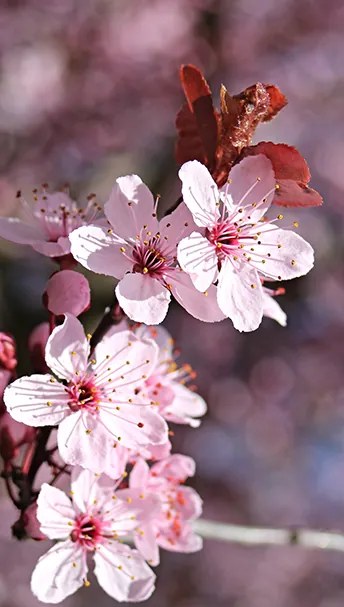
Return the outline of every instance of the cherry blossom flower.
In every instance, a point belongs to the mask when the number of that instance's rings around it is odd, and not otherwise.
[[[29,377],[21,377],[6,388],[4,395],[4,402],[13,418],[31,426],[59,425],[57,434],[59,451],[64,461],[73,465],[80,465],[95,472],[105,472],[116,479],[122,472],[123,464],[116,455],[117,444],[134,449],[144,445],[161,444],[167,441],[167,424],[145,397],[137,392],[155,364],[157,349],[154,343],[142,342],[134,334],[127,331],[115,334],[112,338],[98,344],[89,360],[90,346],[81,324],[75,317],[67,314],[64,323],[53,331],[46,344],[46,363],[56,376],[36,374]]]
[[[181,266],[190,276],[197,289],[204,292],[217,280],[217,301],[223,313],[231,319],[236,329],[243,331],[254,331],[261,322],[264,310],[263,290],[260,277],[276,280],[289,279],[306,274],[313,266],[314,256],[312,247],[303,239],[291,230],[279,229],[275,224],[276,219],[283,219],[281,215],[270,221],[266,220],[265,215],[271,204],[276,186],[272,165],[263,154],[243,160],[231,170],[227,185],[219,191],[207,168],[197,161],[186,162],[181,168],[179,174],[183,184],[182,189],[184,201],[192,213],[195,223],[202,229],[192,232],[178,244],[178,260]]]
[[[141,326],[134,333],[142,339],[153,339],[157,344],[159,348],[157,363],[152,373],[145,381],[145,391],[149,398],[157,404],[159,412],[167,421],[180,424],[188,424],[193,427],[197,427],[201,424],[199,418],[206,413],[207,406],[203,398],[185,385],[188,381],[195,378],[196,374],[188,364],[178,367],[175,361],[175,355],[173,349],[173,339],[166,329],[160,326],[154,327],[147,327]]]
[[[120,497],[121,492],[114,492],[114,483],[106,476],[98,476],[91,472],[77,467],[72,470],[71,499],[62,491],[45,483],[42,487],[38,499],[37,517],[41,525],[41,532],[49,538],[57,541],[55,545],[39,559],[31,577],[31,588],[35,596],[41,601],[48,603],[59,603],[84,585],[88,587],[90,583],[87,578],[88,568],[88,557],[93,557],[95,567],[94,572],[98,582],[105,592],[118,601],[144,601],[151,595],[154,589],[155,575],[137,551],[118,541],[125,536],[131,535],[141,521],[154,514],[154,500],[136,492]]]
[[[18,193],[20,200],[23,220],[13,217],[0,217],[0,237],[18,244],[30,245],[36,251],[51,258],[58,258],[70,254],[70,243],[68,237],[69,233],[80,226],[95,220],[101,208],[95,200],[94,196],[90,197],[87,205],[83,208],[79,208],[66,192],[57,192],[49,193],[44,185],[42,192],[34,191],[34,201],[32,206]]]
[[[169,422],[181,424],[188,424],[193,427],[197,427],[201,424],[199,418],[207,412],[207,405],[202,397],[186,386],[187,382],[197,376],[188,363],[179,367],[175,361],[175,353],[173,347],[174,342],[168,331],[162,326],[147,326],[139,324],[131,327],[137,337],[143,340],[153,340],[158,347],[158,355],[154,369],[144,382],[144,392],[158,408],[160,414]],[[115,333],[129,328],[129,323],[124,319],[120,324],[111,328],[103,338],[106,339]],[[159,460],[168,455],[165,453]]]
[[[187,477],[194,475],[195,469],[195,464],[192,458],[178,454],[174,454],[150,467],[143,459],[137,461],[129,477],[129,489],[140,489],[146,495],[152,494],[160,497],[160,512],[150,521],[143,521],[139,528],[135,530],[135,542],[136,546],[149,563],[153,565],[159,564],[159,547],[172,551],[190,553],[202,549],[202,539],[192,531],[192,521],[199,517],[202,511],[202,500],[192,488],[181,486],[185,481]]]
[[[43,299],[49,311],[56,315],[63,315],[67,313],[78,316],[89,308],[90,304],[90,289],[88,281],[83,275],[75,271],[66,269],[57,272],[50,277],[47,284]]]
[[[210,287],[206,296],[195,289],[188,275],[182,272],[176,263],[177,243],[181,237],[188,235],[194,228],[191,214],[185,205],[179,205],[175,211],[158,222],[156,213],[157,205],[150,191],[137,175],[130,175],[117,179],[109,199],[104,206],[104,211],[109,223],[109,228],[89,225],[79,228],[70,234],[71,250],[74,258],[87,268],[95,272],[111,276],[119,280],[116,290],[116,295],[120,305],[130,319],[150,325],[160,323],[166,316],[172,293],[177,301],[191,314],[198,319],[211,322],[222,320],[224,316],[217,305],[215,287]]]

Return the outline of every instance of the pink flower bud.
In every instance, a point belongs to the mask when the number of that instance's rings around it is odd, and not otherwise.
[[[40,373],[44,373],[48,372],[48,368],[45,361],[45,349],[46,345],[49,335],[49,322],[43,322],[35,327],[29,336],[28,345],[30,356],[31,361],[35,371]]]
[[[17,365],[16,351],[16,347],[14,339],[9,335],[0,331],[0,366],[6,370],[13,371]]]
[[[56,273],[49,279],[44,296],[44,302],[49,311],[56,315],[62,315],[68,313],[78,316],[90,307],[90,289],[88,281],[82,274],[71,270],[63,270]]]

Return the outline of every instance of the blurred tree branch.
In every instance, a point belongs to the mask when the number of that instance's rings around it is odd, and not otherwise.
[[[273,545],[277,546],[294,545],[306,548],[314,548],[326,550],[344,551],[344,533],[332,532],[298,528],[280,528],[252,527],[233,524],[227,524],[203,519],[193,522],[193,529],[204,538],[230,542],[252,546]]]

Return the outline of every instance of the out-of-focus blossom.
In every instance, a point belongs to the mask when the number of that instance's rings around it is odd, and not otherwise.
[[[58,603],[81,587],[91,585],[87,578],[89,556],[93,557],[95,565],[94,572],[100,585],[110,596],[119,601],[141,601],[147,599],[154,590],[155,575],[137,551],[122,543],[121,538],[133,533],[141,520],[145,521],[154,514],[154,500],[150,497],[132,495],[124,500],[114,492],[114,485],[110,478],[96,476],[89,471],[73,468],[71,488],[72,500],[60,490],[47,484],[43,484],[38,499],[37,517],[41,525],[41,532],[51,539],[58,540],[54,546],[40,558],[32,575],[31,586],[33,592],[39,600],[49,603]]]
[[[223,319],[223,315],[216,303],[214,287],[210,288],[207,297],[194,288],[188,275],[182,272],[176,263],[177,244],[180,238],[191,233],[194,228],[192,217],[188,209],[183,204],[159,222],[157,218],[157,205],[150,191],[137,175],[130,175],[118,178],[104,209],[110,228],[87,226],[78,229],[70,234],[72,255],[85,267],[95,272],[111,276],[121,280],[116,288],[116,295],[121,306],[130,319],[150,325],[160,323],[166,316],[172,293],[177,301],[191,314],[201,320],[212,322]]]
[[[49,311],[56,315],[71,314],[74,316],[78,316],[89,308],[90,304],[90,289],[88,281],[83,275],[72,270],[62,270],[54,274],[49,280],[47,284],[44,296],[44,301]]]
[[[40,528],[40,523],[37,517],[37,503],[36,501],[30,505],[23,513],[22,517],[25,531],[28,537],[38,541],[47,539],[47,535],[43,534]]]
[[[156,410],[152,410],[149,400],[135,393],[154,366],[157,353],[155,344],[140,341],[131,332],[122,332],[97,345],[89,362],[90,346],[80,322],[73,316],[67,314],[64,323],[55,329],[48,340],[46,348],[46,363],[59,379],[49,374],[43,375],[38,374],[18,379],[7,388],[4,395],[4,401],[13,418],[32,426],[58,425],[58,444],[61,457],[69,464],[82,466],[98,473],[105,472],[116,479],[121,474],[116,465],[116,447],[119,442],[126,447],[135,448],[146,445],[163,443],[167,441],[167,424]]]
[[[28,341],[28,345],[31,362],[33,366],[35,372],[40,373],[44,373],[49,372],[45,359],[45,350],[46,346],[50,333],[49,322],[42,322],[34,328],[30,334]]]
[[[271,220],[264,218],[270,206],[275,190],[275,178],[270,161],[263,154],[243,160],[231,170],[227,184],[220,191],[205,166],[197,161],[191,161],[184,164],[179,173],[183,185],[182,189],[184,201],[192,213],[195,223],[202,229],[181,240],[178,246],[178,260],[181,266],[190,276],[196,288],[204,292],[217,280],[217,300],[222,312],[231,319],[236,329],[240,331],[253,331],[260,325],[264,313],[263,292],[260,276],[276,280],[289,279],[306,274],[313,266],[314,255],[312,247],[302,238],[290,230],[279,229],[274,224],[281,216]]]
[[[0,368],[5,370],[12,371],[16,368],[17,364],[16,344],[13,337],[4,332],[0,332]]]
[[[35,435],[35,429],[13,419],[9,413],[5,412],[0,417],[0,455],[4,461],[11,461],[18,455],[20,447],[25,444],[30,443],[33,439]]]
[[[8,218],[0,217],[0,236],[14,243],[28,245],[41,254],[54,258],[60,258],[70,253],[70,245],[68,237],[69,233],[80,226],[95,220],[101,208],[95,200],[94,196],[90,197],[87,205],[83,208],[79,208],[66,192],[56,192],[50,193],[44,186],[42,192],[34,191],[32,206],[18,193],[21,203],[23,219],[12,217]]]
[[[160,498],[160,512],[148,523],[143,522],[135,533],[135,543],[140,552],[151,564],[155,565],[159,564],[159,547],[172,551],[190,553],[200,550],[202,546],[202,539],[192,531],[192,521],[199,517],[202,511],[202,501],[198,494],[191,488],[182,486],[187,478],[194,475],[195,469],[195,464],[192,458],[178,454],[174,454],[155,464],[150,468],[143,459],[138,460],[130,474],[129,483],[130,488],[140,489],[146,495],[154,494]]]

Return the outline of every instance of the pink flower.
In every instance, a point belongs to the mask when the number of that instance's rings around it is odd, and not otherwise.
[[[74,231],[70,236],[72,255],[84,266],[92,271],[119,279],[116,289],[116,295],[121,306],[130,319],[147,324],[159,324],[166,316],[172,293],[177,301],[191,314],[198,319],[211,322],[220,320],[224,318],[216,302],[216,290],[210,286],[207,297],[195,289],[188,275],[182,272],[176,262],[177,243],[181,237],[188,235],[193,229],[192,217],[185,205],[180,205],[175,211],[158,222],[156,212],[156,204],[150,191],[137,175],[118,178],[104,209],[110,227],[85,226]]]
[[[167,424],[157,412],[151,408],[150,401],[137,393],[154,366],[157,353],[154,343],[142,342],[128,331],[115,334],[112,338],[98,344],[89,361],[90,347],[80,322],[73,316],[67,314],[64,323],[53,331],[46,344],[46,363],[58,379],[49,374],[43,375],[38,374],[18,379],[5,389],[4,402],[13,418],[31,426],[59,425],[57,437],[60,455],[67,463],[84,467],[98,473],[103,472],[116,478],[122,473],[122,462],[117,461],[116,448],[119,442],[126,447],[133,448],[153,444],[161,444],[167,441]]]
[[[150,510],[154,514],[153,502],[151,498],[138,497],[122,498],[114,492],[113,481],[105,476],[98,477],[89,471],[75,468],[72,473],[72,501],[61,490],[44,483],[38,498],[37,516],[41,524],[41,530],[49,539],[58,540],[54,546],[40,558],[33,572],[31,580],[31,588],[35,596],[41,601],[49,603],[59,603],[85,584],[86,588],[90,583],[87,578],[88,568],[88,557],[92,555],[95,566],[94,572],[100,585],[110,596],[119,601],[144,601],[151,595],[154,589],[155,575],[137,551],[117,540],[134,532],[141,519],[146,520]]]
[[[192,521],[199,517],[202,511],[202,501],[198,494],[191,488],[182,486],[186,478],[193,475],[195,471],[195,465],[192,458],[178,454],[174,454],[155,464],[150,469],[143,459],[138,460],[130,474],[129,483],[130,489],[140,489],[146,495],[152,494],[160,497],[160,512],[150,521],[143,521],[140,526],[135,532],[135,543],[137,548],[150,564],[155,565],[159,564],[159,546],[167,550],[188,553],[197,551],[202,548],[202,539],[192,531]]]
[[[90,305],[90,289],[88,281],[83,275],[72,270],[66,270],[59,271],[52,275],[48,281],[44,295],[44,301],[49,311],[56,315],[63,315],[68,313],[77,316],[88,309]]]
[[[12,371],[16,368],[17,364],[16,344],[13,338],[8,334],[0,331],[0,368],[8,371]]]
[[[276,280],[289,279],[306,274],[313,266],[314,256],[312,247],[303,239],[292,231],[276,228],[273,221],[267,221],[264,216],[270,206],[276,187],[272,164],[263,154],[243,160],[231,170],[228,184],[220,192],[206,167],[197,161],[186,162],[181,168],[179,174],[183,184],[182,189],[184,201],[192,213],[195,223],[202,229],[193,232],[178,244],[178,260],[181,266],[190,276],[197,289],[205,292],[211,284],[217,282],[217,299],[219,307],[239,331],[251,331],[257,328],[261,322],[264,310],[264,298],[260,277]]]
[[[193,427],[198,427],[200,423],[199,417],[203,416],[206,412],[207,406],[203,398],[188,388],[185,384],[190,379],[194,379],[195,374],[189,365],[177,366],[173,349],[173,340],[167,330],[162,327],[146,327],[142,326],[134,332],[140,339],[153,339],[157,344],[159,348],[157,363],[151,374],[145,381],[145,391],[149,398],[157,404],[159,412],[167,421],[182,424],[188,424]]]
[[[12,217],[8,218],[0,217],[0,236],[15,243],[29,245],[35,250],[49,257],[56,258],[69,254],[70,250],[69,233],[78,227],[94,220],[101,208],[95,201],[94,195],[90,198],[87,205],[82,209],[77,207],[76,203],[64,192],[57,192],[49,193],[44,186],[42,193],[34,191],[34,201],[32,207],[18,192],[18,197],[20,197],[24,220]]]

